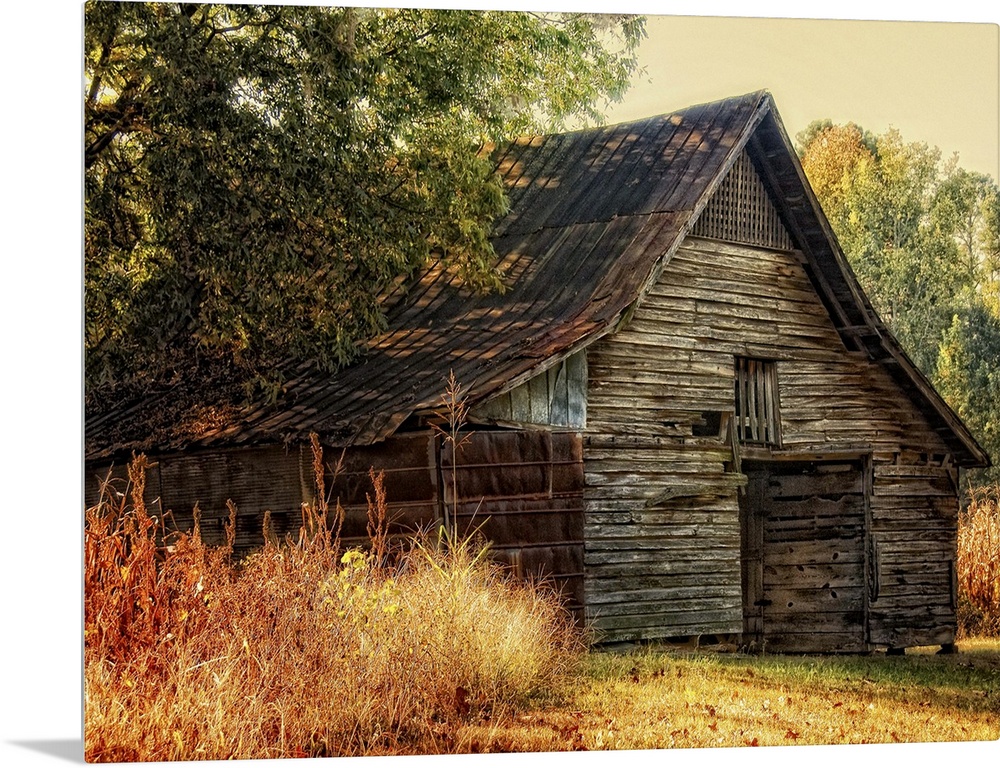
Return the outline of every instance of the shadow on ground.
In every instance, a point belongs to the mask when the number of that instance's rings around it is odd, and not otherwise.
[[[15,740],[8,743],[64,760],[71,763],[84,764],[84,748],[82,739],[41,739],[37,740]]]

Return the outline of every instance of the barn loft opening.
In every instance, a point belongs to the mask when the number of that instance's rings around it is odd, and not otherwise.
[[[737,357],[735,361],[735,411],[737,436],[741,442],[777,447],[781,445],[780,419],[776,362]]]

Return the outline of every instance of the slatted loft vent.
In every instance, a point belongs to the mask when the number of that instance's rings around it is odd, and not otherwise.
[[[780,446],[781,441],[776,364],[772,361],[764,361],[739,357],[735,358],[735,413],[737,436],[741,442],[774,446]]]
[[[752,163],[748,154],[744,151],[727,175],[699,217],[691,231],[693,235],[726,241],[786,250],[792,250],[793,244]]]

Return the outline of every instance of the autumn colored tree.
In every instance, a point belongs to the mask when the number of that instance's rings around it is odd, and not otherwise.
[[[90,1],[85,8],[85,346],[88,395],[124,385],[137,389],[166,383],[197,366],[247,385],[275,384],[282,361],[302,358],[330,370],[351,359],[383,325],[381,296],[437,253],[472,290],[491,290],[499,284],[488,239],[491,223],[505,208],[505,196],[483,147],[525,131],[557,128],[570,120],[597,121],[604,105],[625,92],[643,29],[642,17],[413,9],[382,9]]]

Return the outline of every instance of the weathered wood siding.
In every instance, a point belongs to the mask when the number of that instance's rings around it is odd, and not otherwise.
[[[957,580],[955,570],[957,539],[957,494],[953,472],[946,466],[935,466],[927,461],[940,464],[941,457],[929,457],[925,454],[902,455],[875,463],[873,492],[871,503],[871,542],[872,574],[870,614],[871,642],[896,647],[954,643]]]
[[[806,273],[801,253],[690,237],[685,240],[624,329],[589,348],[588,426],[585,445],[588,615],[607,640],[741,631],[740,538],[737,492],[740,481],[725,434],[711,435],[705,425],[724,424],[734,411],[734,357],[776,361],[781,417],[782,452],[786,457],[871,453],[874,467],[871,531],[877,544],[882,590],[871,603],[872,642],[909,644],[930,637],[945,638],[955,627],[950,585],[944,575],[957,524],[957,498],[927,461],[946,450],[934,430],[884,369],[845,347]]]
[[[544,425],[562,427],[582,428],[586,426],[586,393],[587,377],[585,352],[578,352],[515,388],[494,398],[471,410],[470,415],[471,419],[490,423],[516,425]]]

